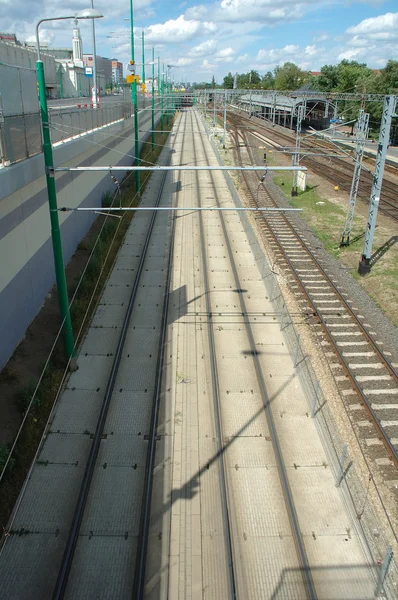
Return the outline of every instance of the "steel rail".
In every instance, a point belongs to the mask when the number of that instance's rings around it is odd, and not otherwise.
[[[381,348],[373,338],[356,314],[348,302],[341,293],[337,286],[333,282],[312,251],[301,237],[287,218],[285,220],[291,230],[297,237],[304,248],[310,255],[337,296],[354,320],[369,343],[376,349],[378,357],[388,370],[393,379],[398,383],[398,373],[391,363],[391,361],[386,357]],[[264,188],[271,201],[276,205],[276,204],[269,192],[266,188]],[[250,152],[251,152],[250,145],[246,144]]]
[[[268,425],[269,427],[282,489],[285,499],[287,511],[298,556],[301,566],[301,572],[303,577],[303,581],[307,597],[313,600],[317,598],[317,596],[303,539],[296,510],[284,460],[269,399],[253,334],[249,321],[245,318],[245,327],[249,342],[257,379],[266,414]],[[235,282],[236,289],[241,289],[239,277],[228,234],[223,215],[220,212],[220,218],[228,254]],[[247,315],[246,305],[242,294],[238,294],[242,315]],[[217,204],[219,204],[218,196],[216,191],[215,195]],[[211,172],[210,177],[216,190]],[[204,146],[205,155],[206,150]]]
[[[150,426],[148,437],[149,443],[145,468],[144,489],[141,507],[141,514],[138,538],[138,545],[135,564],[132,600],[140,600],[144,597],[145,585],[146,563],[149,533],[153,480],[153,474],[155,462],[157,433],[160,399],[163,380],[162,376],[166,344],[169,298],[172,273],[174,242],[176,222],[177,217],[173,216],[171,231],[171,236],[167,266],[167,276],[162,311],[160,340],[155,379],[156,383],[153,398]],[[165,172],[159,194],[163,194],[164,184],[168,176]],[[185,133],[184,133],[182,148],[184,145]]]
[[[153,212],[151,219],[137,271],[122,327],[103,401],[88,459],[73,516],[64,553],[59,570],[52,600],[60,600],[64,598],[84,513],[90,488],[103,431],[121,359],[130,321],[138,290],[140,280],[143,269],[157,213]],[[162,189],[166,175],[165,173],[158,194],[156,203],[160,202]]]
[[[352,173],[351,165],[346,162],[340,157],[336,157],[335,162],[340,166],[336,167],[329,166],[321,162],[322,156],[318,159],[306,156],[303,150],[303,162],[309,168],[327,179],[333,183],[349,190],[351,185]],[[385,214],[394,220],[398,220],[398,215],[391,214],[390,209],[398,211],[398,203],[394,201],[398,194],[398,186],[392,181],[385,179],[383,182],[383,189],[380,201],[381,205],[380,210]],[[369,197],[372,178],[372,173],[366,170],[362,170],[360,182],[360,189],[358,196],[366,202]],[[272,141],[278,143],[276,140],[281,138],[292,142],[292,137],[286,132],[272,130],[268,127],[256,123],[257,128],[265,131]],[[239,120],[250,120],[242,115],[231,115],[229,119],[233,126],[239,126]],[[318,143],[315,147],[327,149],[330,146],[320,143],[317,139]],[[252,123],[251,128],[255,131],[257,130]],[[306,141],[303,140],[303,146],[306,147]],[[372,160],[372,156],[366,158]],[[283,152],[283,145],[280,150]]]
[[[347,374],[354,388],[360,396],[364,407],[367,411],[375,428],[380,435],[394,465],[398,468],[398,453],[381,424],[370,402],[364,393],[330,332],[328,327],[323,317],[320,313],[312,297],[306,289],[299,275],[292,262],[271,226],[267,223],[268,228],[275,241],[283,254],[284,258],[292,271],[301,289],[320,320],[325,334],[328,338],[336,352],[340,362]],[[286,217],[285,221],[291,231],[299,241],[302,246],[311,257],[328,284],[337,295],[343,306],[354,320],[356,324],[387,370],[395,382],[398,382],[398,374],[375,340],[371,336],[348,303],[337,288],[311,250]],[[245,177],[246,184],[251,195],[254,203],[258,203],[249,184]],[[263,188],[272,203],[277,204],[267,189]],[[247,146],[250,152],[250,146],[248,143]]]
[[[200,240],[202,250],[201,254],[204,285],[205,289],[205,298],[206,312],[208,317],[207,322],[207,328],[209,340],[209,347],[214,410],[216,433],[218,444],[217,453],[220,478],[222,501],[222,508],[224,516],[224,522],[225,538],[227,549],[229,568],[229,580],[231,596],[235,600],[237,596],[236,579],[234,565],[234,561],[230,513],[228,501],[226,471],[224,460],[222,437],[222,422],[220,406],[219,383],[215,344],[212,320],[213,314],[211,305],[208,267],[206,259],[206,252],[205,231],[202,213],[199,213]],[[195,161],[197,154],[195,143],[195,138],[193,138],[193,145]],[[196,173],[196,181],[198,192],[199,192],[199,177]],[[198,193],[198,204],[201,206],[200,193]],[[191,123],[193,123],[193,117],[191,113]],[[216,190],[214,186],[215,194]]]

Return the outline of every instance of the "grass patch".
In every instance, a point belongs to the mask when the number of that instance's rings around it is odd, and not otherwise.
[[[290,205],[297,208],[303,208],[301,215],[328,252],[343,263],[348,269],[353,277],[372,298],[388,317],[394,325],[398,326],[398,243],[391,244],[386,252],[373,263],[371,272],[365,277],[359,276],[357,270],[364,243],[364,234],[366,226],[366,218],[357,214],[354,219],[350,246],[340,247],[346,212],[344,208],[319,195],[317,188],[309,188],[295,197],[291,197],[292,181],[292,175],[287,173],[278,173],[273,178],[274,182],[283,192]],[[381,226],[377,226],[375,234],[373,248],[374,253],[385,246],[391,237],[391,231]]]
[[[36,451],[44,430],[59,387],[62,382],[66,361],[61,340],[59,340],[48,365],[18,442],[0,487],[0,523],[5,528]],[[101,295],[104,286],[134,214],[133,210],[124,213],[121,220],[98,215],[96,223],[101,225],[105,222],[98,242],[95,246],[99,228],[95,230],[92,237],[87,237],[78,246],[88,257],[94,252],[71,308],[71,318],[75,336],[81,327],[87,328]],[[135,176],[133,175],[124,179],[121,185],[121,194],[115,199],[115,206],[138,205],[139,199],[132,200],[136,193]],[[39,378],[30,380],[16,391],[14,401],[24,416]],[[168,137],[168,133],[155,133],[155,151],[150,150],[151,143],[144,144],[140,157],[144,162],[155,163]],[[4,466],[10,448],[4,443],[0,448],[0,468]],[[15,375],[6,367],[1,375],[4,381],[15,381]],[[150,177],[150,172],[141,173],[141,192],[143,193]],[[68,283],[69,293],[76,291],[81,272],[72,284]],[[102,207],[111,206],[112,194],[106,194],[103,199]],[[163,128],[169,131],[172,127],[174,120],[170,119],[169,124]]]

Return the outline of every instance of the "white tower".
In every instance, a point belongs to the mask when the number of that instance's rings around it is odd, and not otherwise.
[[[78,26],[78,21],[76,20],[74,21],[73,38],[73,62],[75,66],[83,67],[83,53],[82,40],[80,34],[80,30]]]

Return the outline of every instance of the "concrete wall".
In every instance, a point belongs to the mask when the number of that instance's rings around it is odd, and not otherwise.
[[[78,97],[82,96],[87,97],[91,97],[91,88],[93,85],[93,78],[86,77],[84,74],[84,68],[76,67],[72,62],[64,61],[57,61],[57,67],[62,69],[62,91],[61,88],[60,75],[59,79],[60,88],[59,93],[59,97],[65,98]],[[97,87],[105,90],[105,77],[101,74],[97,74]]]
[[[0,41],[0,62],[10,65],[34,69],[36,68],[36,51],[29,50],[26,48]],[[54,85],[54,94],[58,89],[57,65],[53,57],[45,54],[40,55],[44,65],[46,86]]]
[[[0,253],[2,257],[0,273],[0,368],[4,365],[23,336],[27,328],[39,310],[45,298],[55,281],[50,231],[50,224],[44,171],[43,156],[38,155],[0,170]],[[134,139],[133,118],[105,127],[101,130],[74,141],[60,143],[54,150],[54,161],[56,166],[132,164],[134,152]],[[58,206],[100,206],[104,193],[109,190],[114,191],[115,187],[108,172],[100,173],[66,173],[57,173],[56,179]],[[91,213],[73,213],[60,213],[60,219],[65,265],[92,223],[95,216]],[[140,140],[146,136],[145,131],[151,128],[151,113],[140,111]],[[118,172],[117,176],[120,181],[123,174]],[[160,115],[156,113],[155,118],[157,123]]]

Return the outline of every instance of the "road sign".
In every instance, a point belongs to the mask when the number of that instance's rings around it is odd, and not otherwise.
[[[93,67],[85,67],[84,70],[84,75],[87,77],[93,77]]]

